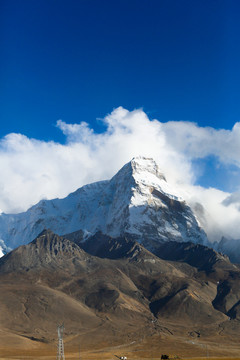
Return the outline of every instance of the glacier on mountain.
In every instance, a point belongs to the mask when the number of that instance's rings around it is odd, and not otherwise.
[[[105,234],[115,237],[126,235],[133,237],[150,249],[158,242],[171,240],[180,241],[190,241],[198,243],[207,243],[207,238],[205,233],[200,227],[197,220],[190,207],[179,197],[160,171],[156,162],[152,159],[142,157],[138,157],[133,159],[122,168],[112,179],[83,186],[63,199],[43,200],[26,211],[18,214],[0,214],[0,236],[8,246],[14,248],[22,244],[26,244],[35,238],[44,228],[48,228],[60,235],[82,230],[88,236],[100,231]]]

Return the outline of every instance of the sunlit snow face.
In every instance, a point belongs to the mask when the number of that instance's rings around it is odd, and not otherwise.
[[[0,141],[0,165],[2,170],[0,181],[0,207],[5,212],[13,212],[25,210],[31,205],[43,198],[63,197],[83,185],[94,181],[111,178],[122,166],[135,156],[140,155],[154,158],[158,163],[161,170],[166,177],[168,182],[175,186],[180,195],[191,203],[198,202],[203,204],[207,213],[206,228],[214,234],[214,229],[216,224],[221,228],[221,232],[240,238],[240,231],[238,191],[238,184],[240,164],[240,126],[237,122],[232,130],[201,128],[193,123],[183,121],[162,123],[157,120],[150,120],[142,110],[137,110],[130,112],[120,107],[115,110],[103,119],[106,127],[105,131],[99,134],[89,127],[87,123],[73,124],[67,124],[62,121],[58,121],[57,126],[66,136],[66,143],[62,144],[32,139],[20,134],[9,134]],[[215,184],[221,187],[224,191],[214,189]],[[200,184],[213,187],[207,190]],[[224,190],[235,191],[234,196]],[[212,183],[210,179],[218,179]]]

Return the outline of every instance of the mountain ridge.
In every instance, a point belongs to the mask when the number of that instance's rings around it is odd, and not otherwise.
[[[86,246],[89,241],[89,253],[72,241],[64,237],[60,237],[49,230],[45,230],[28,245],[23,245],[0,259],[0,305],[3,310],[1,316],[0,332],[17,334],[42,343],[55,341],[52,335],[59,321],[63,321],[70,330],[67,336],[68,343],[78,343],[80,338],[82,343],[89,344],[89,332],[94,333],[94,344],[101,344],[107,339],[118,344],[130,339],[140,344],[144,333],[147,342],[153,336],[163,336],[168,328],[169,337],[176,333],[183,343],[190,341],[192,334],[198,333],[202,337],[208,339],[209,333],[216,336],[216,342],[228,336],[229,329],[240,329],[239,321],[240,315],[240,269],[229,264],[229,259],[202,245],[186,243],[175,243],[176,247],[171,261],[161,259],[147,250],[140,244],[132,239],[122,238],[121,240],[108,237],[96,243],[101,244],[98,249],[94,248],[94,240],[86,240],[82,245]],[[208,254],[213,271],[209,272],[208,261],[203,262],[201,266],[195,264],[189,265],[181,260],[187,260],[186,254],[195,253],[195,260],[202,255],[203,251]],[[215,335],[220,326],[222,335]],[[98,233],[95,237],[106,236]],[[219,259],[226,263],[223,267]]]

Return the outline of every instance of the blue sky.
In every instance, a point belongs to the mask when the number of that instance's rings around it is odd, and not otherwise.
[[[240,46],[240,2],[229,0],[63,0],[0,0],[0,37],[1,45],[0,68],[0,166],[1,170],[0,187],[0,210],[8,212],[21,211],[43,198],[62,197],[89,182],[109,178],[134,155],[153,155],[175,184],[186,182],[191,189],[191,199],[203,200],[207,210],[215,217],[217,212],[220,224],[225,219],[226,205],[230,221],[225,229],[235,229],[240,235],[240,231],[230,220],[240,223],[240,100]]]
[[[156,118],[163,122],[170,120],[185,120],[197,122],[199,125],[230,129],[240,118],[239,91],[240,72],[239,68],[240,58],[239,42],[240,34],[239,20],[240,14],[240,3],[236,1],[208,0],[195,1],[177,0],[123,0],[119,1],[105,0],[72,0],[68,1],[56,0],[0,0],[0,27],[2,55],[0,59],[1,81],[0,89],[1,107],[0,111],[1,123],[0,136],[13,132],[20,132],[28,136],[47,140],[52,139],[63,142],[65,137],[53,127],[58,119],[71,123],[86,121],[97,131],[102,132],[101,123],[95,119],[103,117],[117,107],[122,106],[130,110],[142,107],[150,118]]]

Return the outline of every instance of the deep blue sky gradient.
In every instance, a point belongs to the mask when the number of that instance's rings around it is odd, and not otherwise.
[[[197,122],[199,125],[230,129],[236,121],[240,121],[239,83],[240,77],[240,51],[239,47],[240,31],[240,2],[229,0],[120,0],[0,0],[0,27],[1,45],[0,68],[0,137],[10,132],[19,132],[31,137],[48,140],[64,141],[64,138],[54,125],[58,119],[71,123],[86,121],[97,131],[102,132],[101,123],[95,118],[103,117],[120,105],[130,110],[141,107],[150,117],[165,122],[169,120],[185,120]]]

